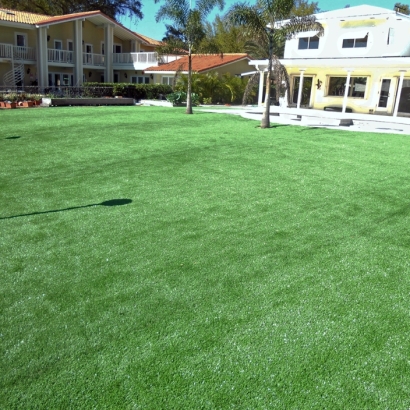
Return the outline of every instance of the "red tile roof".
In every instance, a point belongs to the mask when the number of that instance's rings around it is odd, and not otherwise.
[[[47,15],[43,15],[32,13],[1,8],[0,11],[0,21],[6,21],[16,23],[31,24],[33,25],[41,21],[46,20],[51,17]]]
[[[48,20],[43,20],[40,25],[45,25],[53,23],[61,22],[63,21],[84,18],[96,15],[101,15],[111,20],[117,24],[114,20],[107,16],[99,10],[84,12],[83,12],[68,14],[57,16],[48,16]]]
[[[135,32],[134,33],[150,45],[155,46],[159,46],[163,45],[163,42],[158,40],[156,40],[142,34]]]
[[[236,62],[245,59],[250,60],[250,58],[247,54],[243,53],[231,53],[233,54],[213,55],[192,55],[192,70],[199,73],[220,67],[230,63]],[[188,71],[188,56],[184,56],[179,59],[163,65],[150,67],[144,70],[145,71],[155,72]]]

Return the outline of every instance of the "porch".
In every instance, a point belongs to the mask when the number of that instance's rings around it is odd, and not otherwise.
[[[170,55],[159,55],[155,52],[134,52],[132,53],[111,53],[113,64],[113,68],[118,69],[143,70],[151,66],[156,66],[176,60],[180,56]],[[36,48],[15,46],[11,44],[0,43],[0,59],[13,60],[18,60],[22,62],[32,63],[37,61],[37,53]],[[74,66],[74,52],[70,50],[55,49],[47,48],[47,59],[48,63]],[[83,52],[83,66],[88,67],[104,67],[106,63],[106,55],[98,53]]]

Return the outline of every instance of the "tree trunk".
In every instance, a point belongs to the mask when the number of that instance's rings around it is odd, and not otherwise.
[[[192,97],[191,93],[192,85],[192,59],[191,48],[189,48],[188,63],[188,80],[187,95],[187,99],[186,114],[193,114],[192,107]]]
[[[269,54],[268,69],[266,82],[265,103],[265,109],[262,118],[261,124],[261,128],[270,128],[270,103],[271,85],[272,71],[273,49],[273,36],[274,34],[272,26],[269,30],[268,36],[269,42]]]
[[[270,60],[268,65],[268,69],[266,81],[265,103],[265,107],[262,118],[261,123],[261,128],[269,128],[270,126],[270,106],[271,82],[272,60]]]

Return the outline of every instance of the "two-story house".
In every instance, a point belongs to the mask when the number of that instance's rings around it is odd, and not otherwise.
[[[365,5],[315,14],[315,16],[324,28],[324,35],[319,37],[313,32],[303,32],[286,42],[284,56],[281,62],[286,68],[291,80],[290,99],[292,104],[298,107],[307,107],[317,109],[338,109],[360,113],[372,113],[393,115],[410,113],[410,17],[392,10]],[[261,71],[266,71],[267,61],[254,60],[249,63]],[[259,103],[262,103],[262,87],[260,87]]]
[[[143,35],[133,32],[99,11],[94,11],[58,16],[50,16],[10,10],[0,9],[0,86],[20,86],[37,85],[42,89],[67,85],[77,86],[85,82],[115,82],[148,83],[152,82],[152,76],[144,73],[145,68],[159,65],[164,58],[166,63],[170,60],[163,57],[159,58],[155,50],[159,42]]]

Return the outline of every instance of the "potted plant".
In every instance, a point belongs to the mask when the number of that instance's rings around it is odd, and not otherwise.
[[[33,94],[34,105],[39,106],[42,102],[42,95],[40,94]]]
[[[16,108],[17,104],[17,101],[18,97],[16,93],[10,93],[5,95],[5,107],[8,108]]]

